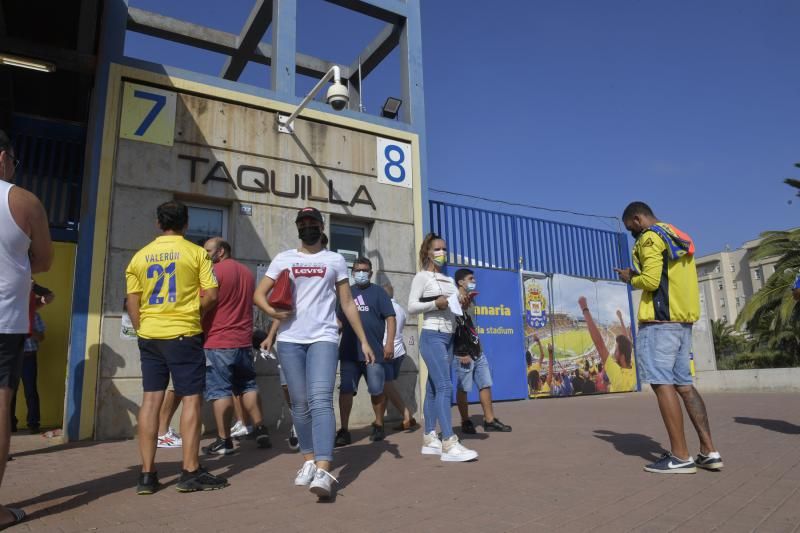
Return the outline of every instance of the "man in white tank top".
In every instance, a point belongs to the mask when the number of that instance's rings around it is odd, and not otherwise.
[[[4,475],[10,444],[11,414],[10,409],[12,397],[20,378],[23,360],[24,341],[30,330],[29,306],[32,283],[31,274],[50,270],[53,253],[47,217],[44,207],[35,195],[11,184],[18,162],[8,136],[0,129],[0,484]],[[0,528],[20,521],[25,516],[22,510],[0,506]]]

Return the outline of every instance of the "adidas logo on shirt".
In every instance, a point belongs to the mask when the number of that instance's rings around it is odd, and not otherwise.
[[[369,312],[370,308],[369,307],[365,302],[363,298],[363,295],[359,295],[354,299],[354,303],[356,304],[357,309],[361,312]]]

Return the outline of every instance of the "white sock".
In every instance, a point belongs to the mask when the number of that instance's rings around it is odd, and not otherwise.
[[[717,451],[712,451],[714,452],[710,452],[706,457],[717,459],[721,458],[721,456],[719,452]]]

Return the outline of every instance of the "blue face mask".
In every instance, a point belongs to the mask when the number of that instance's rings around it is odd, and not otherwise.
[[[468,282],[466,287],[468,292],[474,292],[476,288],[476,283],[474,282]]]
[[[370,276],[369,272],[364,272],[360,271],[353,273],[353,277],[356,285],[363,286],[368,284],[370,280]]]

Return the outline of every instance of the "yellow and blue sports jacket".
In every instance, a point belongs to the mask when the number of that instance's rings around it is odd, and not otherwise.
[[[638,313],[638,322],[668,322],[695,323],[700,317],[698,278],[694,258],[694,245],[692,239],[686,234],[669,224],[659,222],[642,233],[635,242],[633,249],[633,275],[630,285],[643,291]]]

